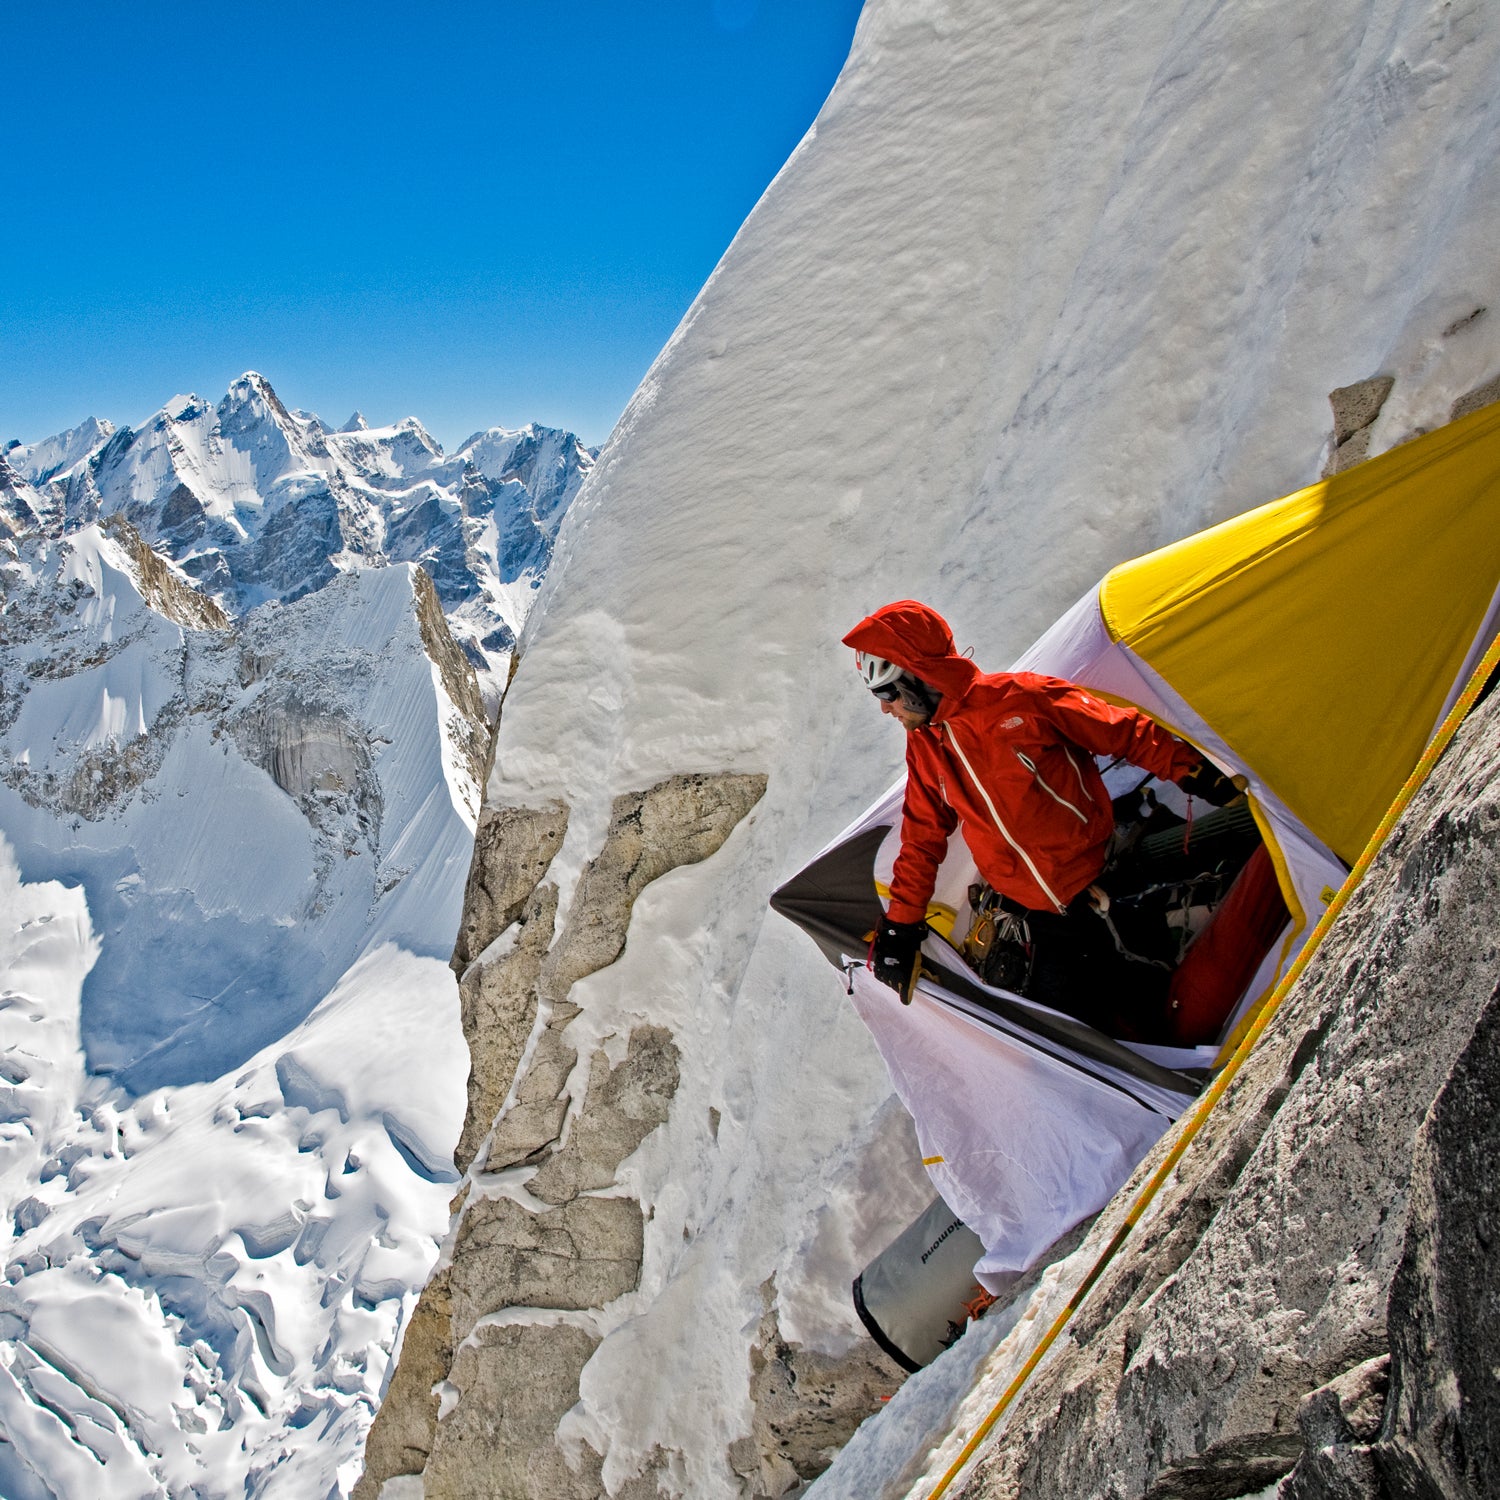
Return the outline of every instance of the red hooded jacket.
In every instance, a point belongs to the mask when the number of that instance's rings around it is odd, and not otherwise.
[[[907,780],[899,856],[896,860],[888,913],[892,921],[915,922],[924,918],[951,832],[958,826],[982,876],[995,890],[1032,910],[1060,911],[1102,871],[1114,824],[1111,801],[1093,756],[1121,757],[1161,778],[1176,781],[1202,763],[1202,755],[1137,711],[1113,706],[1069,681],[1031,673],[983,673],[974,662],[957,654],[948,624],[930,607],[910,599],[888,605],[866,618],[842,639],[851,647],[884,658],[937,689],[943,697],[927,726],[907,733]]]

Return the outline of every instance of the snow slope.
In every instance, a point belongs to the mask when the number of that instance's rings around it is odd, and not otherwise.
[[[113,435],[114,427],[111,422],[90,417],[75,427],[28,446],[15,439],[5,447],[4,454],[11,465],[33,484],[39,485],[67,475],[90,457]]]
[[[462,765],[450,745],[446,721],[455,711],[419,634],[409,566],[348,572],[294,604],[265,606],[231,632],[192,631],[148,607],[121,545],[92,526],[59,542],[37,541],[11,570],[4,647],[8,723],[0,733],[0,819],[30,876],[82,881],[107,945],[89,983],[82,1028],[91,1068],[136,1087],[201,1080],[223,1073],[306,1013],[354,958],[389,940],[424,956],[447,957],[472,838],[475,767]]]
[[[0,1140],[0,1188],[11,1211],[0,1232],[7,1266],[0,1292],[0,1492],[15,1500],[95,1496],[331,1495],[346,1486],[387,1365],[400,1311],[428,1271],[450,1188],[441,1166],[456,1133],[465,1064],[452,1013],[456,1001],[445,965],[384,946],[355,966],[305,1020],[229,1078],[128,1098],[87,1076],[78,1037],[80,990],[99,949],[80,888],[20,881],[11,849],[0,840],[0,905],[18,926],[0,945],[0,1036],[10,1097]]]
[[[183,624],[203,602],[159,559],[149,571],[126,532],[91,525],[56,539],[32,535],[0,560],[0,1250],[0,1492],[8,1497],[322,1495],[348,1490],[404,1310],[429,1272],[447,1211],[467,1067],[449,955],[470,855],[483,724],[476,689],[454,701],[453,661],[429,654],[435,598],[411,565],[346,569],[317,591],[212,629]]]
[[[637,393],[566,518],[506,708],[486,799],[495,808],[563,798],[572,818],[552,872],[567,904],[578,872],[600,847],[611,797],[681,771],[769,772],[757,817],[706,865],[676,871],[638,902],[621,963],[574,988],[580,1049],[643,1020],[673,1027],[685,1078],[667,1125],[646,1141],[621,1180],[650,1211],[642,1288],[613,1307],[564,1434],[592,1441],[613,1487],[667,1449],[693,1496],[739,1494],[724,1448],[751,1428],[747,1353],[763,1281],[775,1274],[783,1333],[834,1353],[855,1339],[848,1280],[899,1228],[922,1191],[873,1049],[811,945],[765,913],[765,895],[892,779],[901,763],[900,730],[876,717],[837,639],[876,604],[910,595],[934,602],[984,666],[1002,667],[1112,563],[1315,479],[1328,452],[1330,390],[1381,372],[1395,377],[1371,451],[1445,420],[1454,400],[1500,372],[1500,196],[1496,182],[1500,35],[1484,7],[1422,0],[1333,0],[1319,7],[1132,0],[996,6],[980,0],[869,0],[845,71],[814,127],[757,207]],[[956,1400],[953,1381],[931,1378],[931,1401],[817,1485],[819,1496],[901,1494]],[[713,1150],[701,1124],[706,1106],[723,1113]]]

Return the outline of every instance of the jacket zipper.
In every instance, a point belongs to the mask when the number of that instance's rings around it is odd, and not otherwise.
[[[1038,786],[1057,803],[1068,810],[1083,823],[1087,825],[1088,817],[1078,807],[1055,791],[1042,775],[1031,758],[1019,750],[1014,750],[1014,754],[1024,767],[1030,772]]]
[[[1028,853],[1010,832],[1001,819],[989,794],[965,755],[950,724],[944,724],[944,728],[955,752],[987,807],[998,830],[1020,857],[1039,887],[1059,913],[1066,910],[1043,877]]]
[[[1092,806],[1095,800],[1086,783],[1080,768],[1074,759],[1070,748],[1064,743],[1061,747],[1063,752],[1074,772],[1085,800]]]

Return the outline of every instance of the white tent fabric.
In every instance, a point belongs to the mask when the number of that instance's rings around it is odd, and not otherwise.
[[[1026,1268],[1056,1237],[1104,1204],[1168,1126],[1171,1116],[1094,1072],[1087,1071],[964,1010],[924,980],[910,1007],[862,968],[853,973],[853,1002],[886,1061],[897,1092],[914,1117],[925,1164],[940,1194],[982,1240],[986,1252],[975,1268],[976,1279],[998,1292],[1007,1274]],[[1080,1129],[1088,1132],[1088,1150],[1079,1150]]]

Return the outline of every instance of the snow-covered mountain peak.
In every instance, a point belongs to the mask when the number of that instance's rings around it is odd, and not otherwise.
[[[192,423],[207,413],[213,404],[195,393],[176,394],[163,404],[156,415],[157,420],[164,423]]]
[[[393,425],[397,430],[410,432],[416,437],[437,456],[441,456],[442,452],[441,446],[432,438],[418,418],[408,414]]]
[[[6,448],[5,456],[13,467],[30,483],[38,485],[63,477],[98,451],[115,431],[113,423],[90,416],[73,428],[29,446],[16,441]]]
[[[343,569],[392,562],[419,562],[433,578],[444,609],[493,704],[507,675],[509,653],[550,555],[557,523],[594,460],[575,435],[530,424],[515,433],[499,426],[477,434],[451,458],[415,416],[373,429],[358,411],[336,432],[313,413],[288,411],[266,376],[251,369],[237,378],[217,404],[192,394],[174,396],[136,429],[92,422],[28,448],[18,444],[7,451],[13,474],[0,494],[0,524],[13,534],[40,529],[54,535],[117,514],[231,616],[273,600],[289,602],[323,586]],[[32,467],[51,478],[28,480]]]
[[[570,498],[594,467],[595,455],[582,447],[570,433],[529,423],[518,431],[496,426],[470,436],[454,456],[470,464],[487,479],[503,482],[519,481],[535,494],[550,492]]]
[[[259,371],[247,370],[229,384],[224,401],[228,403],[236,403],[255,398],[267,400],[280,404],[269,382]]]

